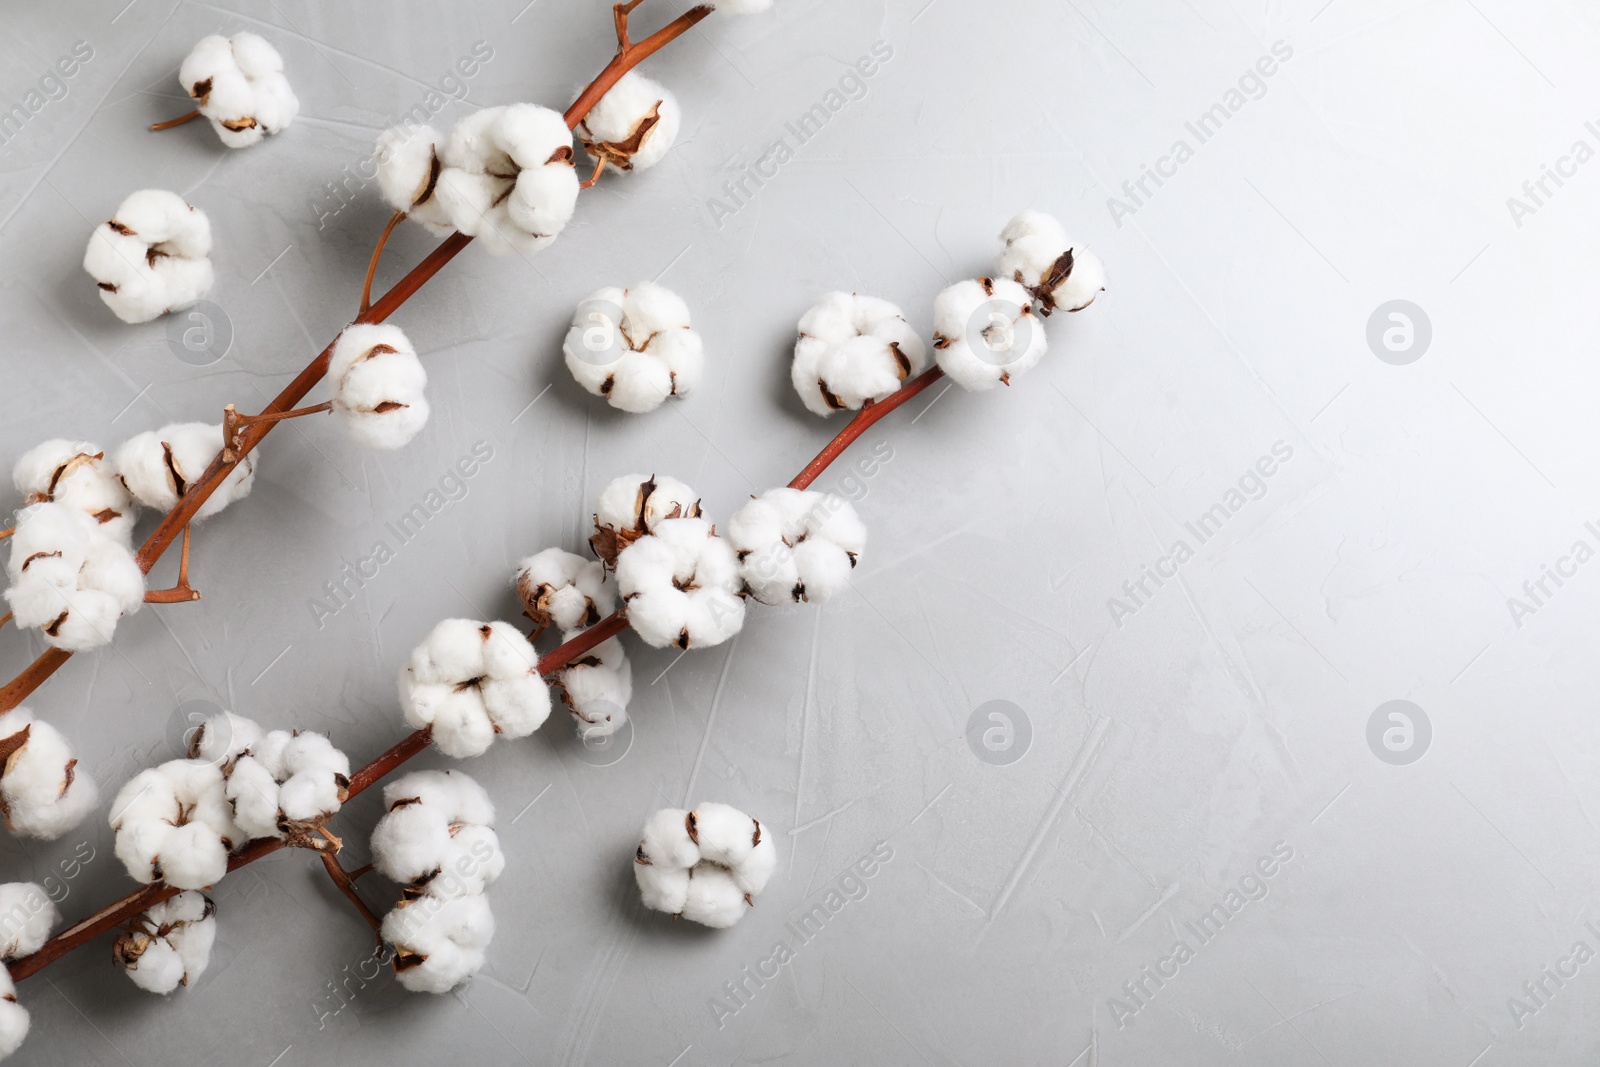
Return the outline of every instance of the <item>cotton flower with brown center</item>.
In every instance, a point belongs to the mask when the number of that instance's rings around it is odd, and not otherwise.
[[[546,720],[551,707],[549,689],[540,674],[533,646],[513,625],[503,622],[488,623],[450,618],[439,623],[411,655],[399,678],[400,702],[406,718],[413,727],[431,729],[433,743],[448,756],[461,758],[483,754],[498,736],[517,738],[531,734]]]
[[[1105,287],[1106,277],[1102,262],[1085,247],[1070,240],[1063,226],[1053,216],[1027,209],[1014,217],[1000,234],[1005,244],[997,266],[997,276],[1012,278],[1027,289],[1037,302],[1040,314],[1047,316],[1057,309],[1074,312],[1089,306]]]
[[[576,308],[563,348],[566,366],[580,385],[590,393],[604,398],[612,407],[632,413],[646,413],[659,407],[666,399],[686,397],[698,386],[703,374],[704,358],[702,338],[693,330],[688,306],[680,297],[660,285],[646,282],[629,289],[609,287],[594,292]]]
[[[399,327],[388,324],[358,324],[347,327],[336,342],[330,358],[329,373],[335,392],[332,408],[351,437],[367,447],[388,450],[405,446],[424,428],[431,411],[425,393],[427,374],[414,348]]]
[[[903,381],[920,373],[926,366],[926,347],[897,306],[878,298],[855,293],[833,292],[826,295],[801,318],[791,369],[791,380],[801,399],[811,411],[825,416],[839,410],[859,410],[866,402],[882,400],[898,390]]]
[[[170,511],[193,484],[199,481],[223,449],[223,433],[221,424],[182,423],[139,434],[125,442],[115,453],[115,466],[133,498],[142,505],[163,511]],[[204,519],[216,514],[233,502],[247,496],[253,486],[255,459],[252,453],[243,457],[196,513],[195,519]]]
[[[661,160],[674,142],[681,124],[681,110],[674,96],[660,84],[631,70],[621,78],[586,115],[575,131],[586,152],[596,161],[612,165],[624,171],[645,170]]]
[[[8,585],[4,595],[18,627],[37,628],[51,646],[77,652],[110,643],[120,619],[141,609],[145,593],[145,577],[127,541],[112,535],[86,512],[57,503],[33,504],[18,514],[15,531],[9,540]]]
[[[111,220],[100,225],[92,233],[83,262],[84,269],[96,281],[101,299],[123,322],[134,324],[149,322],[168,312],[192,306],[210,292],[215,278],[209,258],[213,245],[209,218],[175,193],[161,190],[137,191],[124,200]]]
[[[936,362],[962,388],[981,392],[1000,384],[1009,385],[1014,377],[1032,368],[1042,358],[1047,346],[1044,328],[1032,310],[1032,295],[1018,282],[1006,278],[992,279],[986,277],[956,283],[943,290],[935,299],[934,314]]]
[[[137,986],[149,992],[165,995],[198,980],[207,967],[217,932],[216,907],[213,901],[201,892],[189,890],[157,904],[129,921],[127,930],[118,937],[113,946],[113,959]]]
[[[13,469],[13,480],[17,489],[25,495],[25,504],[53,502],[86,512],[109,535],[126,540],[136,519],[136,508],[126,487],[118,476],[113,463],[107,460],[104,450],[88,442],[54,439],[42,443],[20,457]]]
[[[53,840],[79,825],[85,816],[97,806],[99,793],[92,777],[82,771],[64,736],[49,723],[38,721],[26,707],[19,707],[0,716],[0,809],[10,830],[20,836]]]
[[[609,567],[615,565],[619,553],[639,538],[651,532],[666,519],[703,517],[699,497],[685,484],[668,476],[629,474],[615,479],[608,484],[598,498],[594,515],[594,532],[588,540],[595,555]]]
[[[848,587],[850,575],[865,548],[866,528],[850,503],[839,496],[816,491],[776,488],[750,500],[728,521],[727,536],[738,555],[741,576],[752,597],[765,604],[800,602],[823,603]]]
[[[702,648],[714,646],[736,635],[742,629],[745,607],[736,553],[728,540],[717,536],[711,523],[701,518],[677,518],[660,521],[649,535],[632,542],[618,557],[616,569],[618,588],[623,597],[630,627],[652,647]]]
[[[767,884],[776,866],[776,851],[770,832],[756,819],[726,804],[703,802],[693,810],[661,809],[646,822],[634,859],[634,872],[644,906],[712,927],[725,928],[737,922]]]
[[[224,144],[231,148],[245,148],[287,128],[298,114],[299,104],[283,72],[283,59],[270,43],[254,33],[242,32],[227,38],[213,35],[201,39],[181,65],[178,79],[186,92],[197,101],[200,114],[208,120]]]

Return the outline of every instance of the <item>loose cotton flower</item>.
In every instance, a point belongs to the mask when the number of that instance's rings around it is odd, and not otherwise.
[[[21,836],[53,841],[80,824],[98,802],[98,790],[92,778],[78,770],[78,762],[64,736],[50,724],[37,720],[27,708],[21,707],[0,715],[0,753],[21,739],[20,747],[13,749],[0,767],[0,811],[4,812],[8,829]]]
[[[609,90],[576,127],[576,134],[589,156],[627,171],[648,169],[662,159],[675,140],[681,124],[681,110],[674,96],[659,83],[630,70]]]
[[[417,728],[430,728],[433,741],[447,755],[458,758],[481,755],[499,734],[512,739],[529,735],[542,724],[550,712],[550,693],[537,668],[537,656],[531,643],[510,623],[451,619],[441,622],[413,652],[399,676],[399,697],[407,722]]]
[[[56,503],[38,503],[20,511],[10,543],[5,596],[18,627],[37,628],[52,646],[67,651],[81,651],[110,643],[120,617],[139,611],[145,595],[145,578],[127,541],[107,533],[106,528],[84,511]]]
[[[298,114],[299,104],[284,75],[282,58],[272,45],[254,33],[242,32],[228,38],[212,35],[201,39],[180,67],[179,80],[186,92],[198,102],[198,109],[228,148],[245,148],[287,128]]]
[[[227,773],[225,792],[237,824],[250,839],[269,838],[289,839],[310,833],[341,808],[348,795],[350,768],[349,757],[334,747],[325,735],[310,731],[273,730],[262,735],[237,756]]]
[[[494,934],[495,922],[485,896],[471,895],[444,900],[426,896],[402,901],[382,920],[381,937],[395,947],[394,967],[397,980],[410,992],[447,993],[483,968],[486,949]]]
[[[750,594],[765,605],[804,601],[821,604],[848,587],[850,574],[865,548],[866,529],[852,505],[841,497],[817,491],[777,488],[752,499],[730,518],[726,537],[737,553],[741,577]]]
[[[186,891],[156,905],[132,919],[129,924],[133,929],[120,934],[113,946],[113,959],[140,989],[164,995],[198,980],[208,965],[217,930],[216,907],[210,898],[198,891]]]
[[[866,402],[883,400],[897,390],[903,381],[922,372],[926,365],[926,347],[897,306],[876,297],[835,291],[826,295],[801,318],[791,369],[792,384],[809,410],[825,416],[842,409],[859,410]]]
[[[61,916],[54,902],[39,884],[28,882],[15,882],[0,885],[0,959],[15,959],[35,953],[44,945]]]
[[[1104,265],[1093,253],[1071,241],[1062,225],[1052,216],[1033,210],[1026,210],[1014,217],[1000,234],[1005,246],[998,261],[997,276],[1012,278],[1027,289],[1038,303],[1040,315],[1048,316],[1057,309],[1073,312],[1086,308],[1106,286]]]
[[[1030,369],[1040,361],[1047,347],[1044,328],[1032,311],[1032,295],[1019,283],[1009,279],[981,278],[959,282],[943,290],[934,301],[935,344],[937,363],[959,386],[979,392],[1001,384],[1009,385],[1012,377]]]
[[[82,266],[96,280],[102,300],[124,323],[146,323],[168,312],[192,306],[209,293],[215,279],[209,256],[213,245],[208,217],[175,193],[159,190],[144,190],[131,194],[119,207],[113,219],[96,227],[90,239]]]
[[[32,448],[18,460],[13,469],[13,480],[17,489],[25,495],[25,504],[52,502],[82,511],[99,523],[105,533],[126,540],[130,534],[136,517],[136,508],[126,487],[119,478],[113,463],[107,460],[103,449],[88,442],[53,439]]]
[[[733,926],[765,887],[776,867],[775,845],[758,820],[726,804],[702,802],[693,810],[661,809],[646,822],[635,856],[634,872],[644,906],[716,928]]]
[[[334,386],[334,410],[346,430],[357,442],[375,449],[396,449],[410,442],[425,425],[431,410],[425,395],[426,372],[414,348],[399,327],[387,324],[358,324],[347,327],[337,339],[330,359],[329,376]]]
[[[28,1033],[30,1022],[29,1012],[20,1005],[16,996],[14,983],[5,967],[0,967],[0,1059],[8,1057],[22,1045]]]
[[[436,195],[438,182],[443,165],[440,155],[441,136],[432,127],[424,125],[407,125],[387,130],[378,138],[374,161],[381,195],[387,203],[437,236],[443,236],[455,229],[448,213]]]
[[[604,397],[611,406],[631,413],[645,413],[656,409],[668,397],[687,397],[702,379],[704,362],[703,341],[691,327],[689,308],[679,296],[657,284],[646,282],[627,290],[611,286],[592,293],[575,311],[564,346],[566,365],[578,383],[591,394]]]
[[[629,474],[615,479],[608,484],[598,498],[594,515],[594,532],[589,539],[592,551],[608,566],[614,566],[620,552],[639,538],[655,530],[659,523],[667,519],[703,517],[699,497],[687,485],[673,478],[650,475]]]
[[[614,610],[615,589],[603,564],[552,546],[520,562],[513,579],[526,616],[535,623],[534,638],[553,625],[564,632],[594,625]]]
[[[142,505],[164,511],[173,509],[190,486],[196,483],[223,449],[223,434],[221,424],[182,423],[139,434],[125,442],[115,454],[115,465],[133,498]],[[204,519],[216,514],[232,503],[247,496],[252,488],[255,471],[254,453],[244,456],[195,514],[196,519]]]
[[[742,627],[745,609],[736,551],[726,539],[716,536],[712,525],[700,517],[661,520],[650,534],[635,541],[619,554],[616,567],[618,587],[625,602],[629,624],[645,642],[655,647],[711,647],[736,635]]]
[[[585,740],[597,739],[616,734],[628,720],[626,709],[632,695],[631,665],[619,640],[612,636],[562,669],[557,678],[563,702],[574,718],[579,737]],[[582,628],[563,631],[563,641],[571,640],[583,632]]]
[[[461,771],[426,770],[410,773],[384,786],[386,813],[374,828],[371,841],[373,864],[380,873],[405,887],[408,897],[432,896],[441,900],[482,893],[504,871],[505,859],[492,826],[495,809],[484,788]]]
[[[179,889],[200,889],[221,879],[226,872],[229,853],[249,836],[235,822],[225,790],[223,769],[206,761],[181,759],[144,770],[127,782],[112,801],[109,817],[110,827],[116,832],[115,853],[135,880],[146,884],[160,881]]]

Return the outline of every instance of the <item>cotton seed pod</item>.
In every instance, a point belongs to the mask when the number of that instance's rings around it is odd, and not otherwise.
[[[11,960],[37,952],[49,938],[51,930],[59,923],[61,916],[56,904],[39,884],[28,882],[0,883],[0,959]]]
[[[170,512],[192,484],[197,482],[222,451],[223,440],[221,424],[182,423],[139,434],[125,442],[115,453],[115,466],[134,499],[144,506]],[[255,453],[249,453],[242,458],[196,513],[196,519],[204,519],[216,514],[251,491],[255,472]]]
[[[187,987],[200,978],[208,965],[217,930],[216,907],[209,897],[197,891],[184,891],[134,917],[129,924],[133,929],[119,935],[113,946],[113,960],[139,988],[164,996],[182,986]]]
[[[603,564],[552,546],[519,562],[514,578],[515,588],[524,608],[524,614],[535,623],[534,639],[552,625],[566,631],[594,625],[615,609],[615,589]]]
[[[1106,286],[1105,266],[1086,248],[1071,241],[1062,225],[1052,216],[1033,210],[1026,210],[1014,217],[999,235],[1005,244],[997,265],[997,276],[1014,279],[1033,295],[1041,315],[1048,316],[1056,309],[1075,312],[1088,306]]]
[[[269,42],[254,33],[242,32],[227,38],[209,35],[199,41],[180,67],[179,80],[185,91],[198,102],[198,109],[227,147],[246,148],[289,127],[299,112],[299,103],[284,74],[282,58]]]
[[[934,315],[936,360],[941,368],[961,387],[974,391],[988,390],[999,384],[1009,385],[1013,377],[1037,365],[1047,347],[1045,331],[1032,309],[1032,295],[1014,280],[981,278],[959,282],[943,290],[935,300]]]
[[[225,777],[220,767],[198,760],[175,760],[144,770],[128,781],[112,800],[108,824],[116,832],[115,853],[135,880],[147,884],[160,881],[179,889],[199,889],[219,881],[226,872],[230,850],[245,843],[248,835],[236,824],[225,791]]]
[[[749,593],[761,603],[824,602],[848,587],[850,575],[865,548],[866,529],[851,504],[835,494],[788,488],[772,489],[753,499],[732,516],[727,527],[727,537],[737,553],[741,577]]]
[[[341,808],[348,795],[350,764],[348,757],[333,746],[326,736],[312,731],[276,730],[262,733],[243,750],[226,769],[225,793],[237,825],[251,839],[271,838],[293,839],[307,836]]]
[[[563,348],[566,365],[580,386],[594,395],[603,397],[612,407],[632,413],[655,411],[667,398],[689,396],[703,377],[704,355],[702,338],[692,328],[687,303],[666,288],[646,281],[630,289],[607,287],[594,292],[576,308]]]
[[[145,592],[145,578],[127,541],[111,535],[86,512],[57,503],[38,503],[18,513],[14,534],[9,538],[8,585],[4,595],[18,627],[36,628],[52,646],[68,651],[82,651],[110,643],[120,619],[141,609]]]
[[[483,787],[460,771],[428,771],[411,773],[385,786],[386,813],[372,830],[371,847],[375,869],[404,887],[407,897],[431,896],[442,899],[481,893],[502,874],[506,862],[493,827],[494,807]]]
[[[577,126],[575,131],[586,152],[596,161],[603,161],[624,171],[645,170],[659,162],[674,143],[681,123],[681,110],[674,96],[660,84],[634,71],[629,71],[606,93]]]
[[[131,532],[138,512],[132,498],[103,449],[89,442],[54,439],[44,442],[25,453],[13,467],[13,483],[25,496],[25,504],[52,502],[83,511],[96,521],[107,535],[126,540]]]
[[[646,823],[634,859],[634,873],[646,907],[721,929],[735,924],[767,884],[776,866],[776,850],[770,835],[755,818],[724,804],[703,801],[691,811],[660,809]]]
[[[482,969],[495,927],[493,916],[485,896],[470,895],[444,899],[426,896],[402,901],[382,920],[382,937],[395,947],[394,968],[397,980],[409,991],[441,994],[449,991]]]
[[[741,631],[745,610],[736,552],[726,539],[716,536],[712,525],[703,519],[677,518],[660,521],[650,535],[637,539],[618,555],[616,570],[618,586],[625,603],[629,625],[652,647],[701,648],[715,646]]]
[[[594,531],[589,540],[594,554],[609,567],[613,567],[620,552],[639,538],[653,531],[659,523],[667,519],[704,517],[698,496],[685,484],[671,477],[650,475],[630,474],[612,480],[598,497],[594,517]]]
[[[386,202],[437,236],[443,236],[455,230],[448,213],[435,195],[443,164],[440,157],[440,135],[430,126],[407,125],[386,130],[377,140],[374,162],[380,192]]]
[[[568,664],[558,675],[563,703],[574,718],[578,734],[584,741],[615,735],[626,723],[628,718],[626,709],[632,695],[631,667],[620,641],[614,637],[602,642],[577,660]],[[584,632],[581,628],[563,632],[563,641],[571,640]]]
[[[458,122],[438,151],[441,165],[432,195],[457,231],[478,238],[492,254],[520,253],[529,255],[549,245],[572,218],[580,186],[573,162],[572,135],[560,113],[530,103],[481,109]]]
[[[149,322],[168,312],[190,307],[209,293],[215,280],[209,257],[213,245],[208,217],[175,193],[159,190],[136,191],[122,202],[111,220],[96,227],[90,238],[83,262],[84,269],[96,280],[102,301],[124,322],[134,324]]]
[[[334,411],[351,437],[367,447],[388,450],[404,446],[420,432],[430,416],[430,407],[425,395],[426,372],[414,348],[399,327],[388,324],[359,324],[346,327],[336,342],[330,358],[329,377],[334,387]]]
[[[866,402],[883,400],[899,389],[903,381],[922,372],[927,365],[926,348],[898,307],[887,301],[861,294],[834,292],[826,295],[800,319],[791,370],[791,381],[807,409],[824,416],[839,410],[859,410]]]
[[[81,771],[64,736],[50,724],[37,720],[27,708],[21,707],[0,715],[0,810],[4,813],[8,829],[20,836],[53,841],[80,824],[98,802],[98,790],[92,778]]]
[[[454,758],[481,755],[498,736],[514,738],[530,735],[550,714],[550,691],[538,671],[538,659],[531,643],[510,623],[452,619],[441,621],[413,652],[399,676],[399,697],[407,722],[417,728],[430,728],[434,744]]]

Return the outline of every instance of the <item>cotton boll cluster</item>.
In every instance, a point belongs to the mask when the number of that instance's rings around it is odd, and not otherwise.
[[[742,580],[750,594],[761,603],[824,602],[848,587],[850,575],[865,547],[866,529],[852,505],[841,497],[817,491],[777,488],[751,499],[729,520],[726,537],[736,551]]]
[[[179,80],[186,92],[198,102],[198,110],[210,123],[225,145],[231,148],[245,148],[287,128],[298,114],[299,104],[284,75],[282,58],[272,45],[254,33],[242,32],[228,38],[213,35],[201,39],[180,67]]]
[[[5,967],[0,966],[0,1060],[8,1057],[22,1045],[28,1033],[30,1018],[28,1011],[20,1005],[16,996],[14,983]]]
[[[102,300],[124,323],[146,323],[168,312],[192,306],[209,292],[215,280],[209,257],[213,246],[209,218],[175,193],[159,190],[137,191],[123,201],[112,219],[93,230],[82,266],[96,280]]]
[[[648,413],[669,397],[687,397],[702,379],[704,362],[703,341],[692,328],[688,306],[680,297],[660,285],[646,282],[629,289],[609,287],[594,292],[576,308],[564,345],[565,363],[579,385],[592,394],[604,397],[612,407],[632,413]]]
[[[594,515],[594,532],[588,540],[595,555],[609,567],[614,567],[620,552],[638,539],[654,531],[666,519],[703,517],[699,497],[685,484],[673,478],[630,474],[615,479],[608,484],[598,498]]]
[[[126,487],[139,504],[164,511],[173,509],[190,486],[197,483],[223,448],[223,432],[220,424],[182,423],[139,434],[124,443],[115,453],[115,465]],[[251,491],[255,472],[254,454],[246,454],[196,512],[196,519],[204,519],[216,514]]]
[[[745,611],[739,565],[733,546],[703,518],[673,518],[657,523],[650,534],[636,540],[619,554],[616,567],[618,587],[626,605],[629,624],[645,642],[655,647],[711,647],[735,636],[742,627]]]
[[[405,887],[401,902],[382,920],[382,937],[395,947],[394,969],[401,984],[411,991],[446,993],[482,968],[495,923],[483,891],[501,875],[506,862],[493,828],[494,808],[482,786],[461,772],[428,770],[410,773],[384,787],[386,813],[373,830],[371,848],[375,869]]]
[[[604,565],[552,546],[520,562],[513,579],[526,616],[536,624],[535,637],[553,625],[564,632],[592,626],[614,610],[615,590]]]
[[[307,834],[337,812],[348,797],[350,766],[348,756],[334,747],[325,735],[309,731],[276,730],[264,733],[239,750],[226,772],[225,793],[238,827],[251,839],[274,837],[284,839]],[[242,731],[235,729],[231,748],[238,745]]]
[[[1032,296],[1020,283],[1006,278],[992,279],[984,277],[955,283],[938,294],[934,306],[935,346],[938,364],[957,384],[969,390],[984,391],[998,384],[1009,385],[1012,377],[1030,369],[1040,361],[1047,347],[1044,329],[1032,309]]]
[[[572,217],[580,185],[573,163],[572,135],[561,115],[532,103],[482,109],[464,118],[444,140],[430,127],[393,128],[380,137],[376,158],[379,186],[387,202],[437,233],[454,229],[479,239],[494,254],[536,252],[551,243]]]
[[[411,655],[399,678],[399,697],[406,719],[413,727],[431,729],[433,742],[446,754],[456,758],[481,755],[499,734],[512,739],[529,735],[543,723],[550,711],[550,693],[540,674],[533,645],[511,624],[503,622],[486,623],[459,618],[441,621]]]
[[[244,831],[235,823],[225,791],[225,775],[222,767],[196,759],[178,759],[142,771],[127,782],[112,801],[109,822],[116,835],[114,852],[134,879],[142,883],[163,882],[178,889],[198,889],[215,883],[226,873],[229,853],[248,839]]]
[[[13,480],[17,489],[25,495],[25,504],[53,502],[83,511],[95,520],[106,534],[125,540],[131,533],[136,517],[136,508],[126,487],[119,477],[113,463],[106,460],[104,450],[88,442],[51,439],[26,452],[13,467]]]
[[[145,595],[145,578],[124,536],[120,538],[84,511],[60,503],[34,503],[18,513],[7,566],[9,585],[4,594],[18,627],[39,629],[51,646],[68,651],[80,651],[110,643],[120,617],[139,611]]]
[[[149,992],[166,995],[197,980],[207,968],[217,931],[216,906],[210,898],[198,891],[184,891],[136,916],[129,924],[132,929],[119,935],[113,947],[113,959],[138,987]]]
[[[716,928],[733,926],[765,887],[775,869],[777,859],[775,845],[758,820],[726,804],[702,802],[693,810],[661,809],[646,822],[635,856],[634,872],[645,907]]]
[[[1048,316],[1057,309],[1073,312],[1086,308],[1105,287],[1106,278],[1103,264],[1093,253],[1071,241],[1062,225],[1052,216],[1033,210],[1026,210],[1013,217],[999,236],[1006,243],[998,262],[998,276],[1011,278],[1029,290],[1038,304],[1040,315]]]
[[[78,770],[78,762],[64,736],[50,724],[37,720],[27,708],[19,707],[0,716],[0,753],[19,738],[23,739],[0,767],[0,811],[4,812],[8,829],[21,836],[53,841],[79,824],[98,802],[98,790],[93,779]]]
[[[674,96],[660,84],[634,71],[628,71],[585,116],[574,131],[591,159],[613,165],[624,171],[645,170],[659,162],[674,143],[681,124],[681,110]]]
[[[834,292],[826,295],[800,319],[791,372],[792,383],[806,406],[814,413],[825,416],[842,409],[859,410],[867,401],[880,401],[899,389],[902,382],[926,368],[925,344],[912,328],[899,308],[886,300],[860,294]]]
[[[416,352],[400,328],[386,324],[358,324],[347,327],[337,339],[330,357],[329,376],[334,386],[334,409],[348,433],[358,442],[374,449],[396,449],[410,442],[425,425],[431,410],[425,395],[426,372]]]

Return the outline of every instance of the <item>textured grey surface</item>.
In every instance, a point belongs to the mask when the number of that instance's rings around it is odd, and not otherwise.
[[[923,329],[937,288],[989,265],[1000,225],[1025,205],[1056,212],[1108,261],[1112,290],[1086,314],[1052,320],[1048,361],[1008,391],[915,401],[851,454],[891,453],[856,490],[872,539],[852,594],[821,609],[755,610],[735,643],[681,658],[634,645],[637,731],[621,761],[598,767],[562,721],[469,763],[499,803],[508,871],[489,893],[500,924],[487,969],[453,997],[422,997],[354,978],[368,934],[310,859],[278,854],[219,886],[221,941],[204,980],[164,1001],[135,991],[95,944],[21,986],[33,1027],[25,1064],[728,1063],[1547,1065],[1593,1062],[1600,981],[1596,936],[1594,654],[1600,563],[1562,563],[1580,539],[1594,553],[1595,302],[1595,6],[1488,1],[1228,3],[781,0],[773,15],[706,25],[648,65],[684,102],[684,134],[660,168],[586,193],[574,224],[536,263],[466,252],[396,317],[427,358],[435,418],[401,455],[361,455],[322,420],[279,429],[264,446],[255,494],[200,530],[194,566],[202,603],[147,610],[120,628],[115,648],[74,659],[29,704],[68,733],[106,789],[170,751],[180,704],[211,700],[273,725],[323,728],[360,761],[401,736],[394,671],[435,620],[450,615],[512,617],[511,562],[550,543],[578,548],[592,496],[612,475],[653,469],[686,478],[722,518],[747,494],[787,480],[831,432],[789,393],[785,359],[795,320],[822,289],[852,287],[900,301]],[[5,2],[0,18],[0,106],[19,100],[80,39],[95,57],[0,150],[0,289],[5,325],[0,458],[58,434],[113,444],[143,429],[263,403],[347,321],[384,210],[369,190],[341,209],[328,190],[388,119],[418,103],[479,40],[495,53],[439,121],[512,99],[562,105],[610,54],[608,9],[594,0],[428,5]],[[211,213],[233,352],[206,369],[174,359],[161,324],[130,329],[108,315],[78,264],[90,226],[140,186],[172,187]],[[657,277],[689,300],[711,352],[706,388],[647,417],[619,416],[576,389],[558,361],[563,319],[591,288]],[[783,855],[777,880],[739,927],[710,933],[638,909],[628,859],[647,812],[703,798],[740,804],[775,829]],[[175,66],[201,34],[257,29],[282,49],[304,110],[294,129],[262,147],[229,153],[199,124],[156,137],[143,127],[180,112]],[[309,603],[480,440],[494,459],[321,629]],[[5,878],[45,878],[79,850],[96,856],[67,886],[70,919],[128,890],[99,819],[51,846],[0,839]],[[708,204],[881,41],[893,53],[862,90],[729,218]],[[1431,347],[1409,366],[1381,361],[1367,345],[1368,317],[1392,299],[1414,300],[1432,321]],[[1390,699],[1412,700],[1433,724],[1425,758],[1398,767],[1368,749],[1368,718]],[[994,699],[1020,706],[1032,727],[1028,751],[1008,766],[980,760],[966,740],[973,710]],[[1118,611],[1109,602],[1182,541],[1193,555]],[[842,885],[851,898],[804,944],[786,926]],[[358,856],[377,807],[365,796],[336,820]],[[1573,572],[1520,614],[1507,603],[1548,566]],[[1581,142],[1585,161],[1531,199],[1521,189]],[[431,244],[403,230],[384,269],[390,279]],[[0,663],[9,677],[38,645],[7,628]],[[1204,543],[1183,525],[1220,502],[1229,517]],[[1292,453],[1258,489],[1247,473],[1279,444]],[[893,854],[861,885],[841,878],[877,847]],[[1277,41],[1293,55],[1230,97]],[[1220,102],[1228,117],[1204,142],[1186,125]],[[1229,920],[1205,941],[1189,926],[1220,901]],[[742,969],[763,970],[781,938],[794,957],[760,985]],[[670,13],[650,0],[638,15],[651,28]]]

